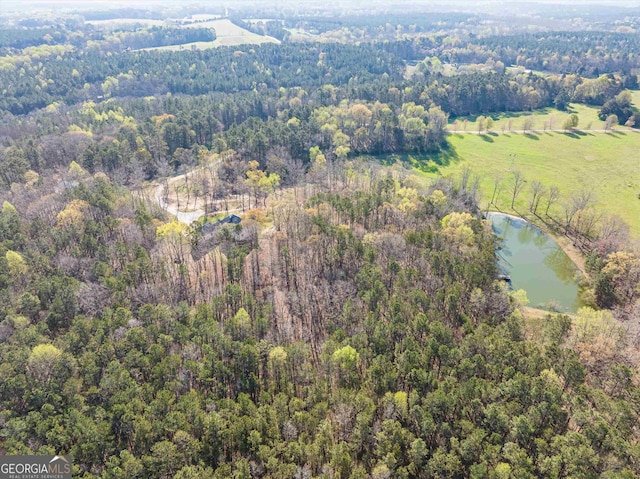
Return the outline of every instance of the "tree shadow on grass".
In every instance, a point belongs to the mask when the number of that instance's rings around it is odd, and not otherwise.
[[[378,161],[380,161],[384,164],[392,164],[396,162],[401,162],[404,167],[409,169],[414,168],[426,173],[438,173],[440,167],[445,167],[459,160],[460,158],[455,148],[447,141],[440,150],[432,152],[408,154],[396,154],[388,156],[384,156],[378,157]]]
[[[570,131],[566,131],[562,133],[561,134],[569,138],[576,139],[581,139],[581,137],[575,132]]]
[[[539,136],[535,135],[537,134],[529,133],[524,133],[524,136],[532,140],[539,140]]]
[[[490,142],[490,143],[494,142],[494,140],[490,135],[484,134],[480,134],[479,136],[483,141]]]
[[[626,133],[625,133],[621,131],[610,130],[607,134],[614,137],[619,139],[621,137],[626,136]]]
[[[538,109],[531,111],[503,112],[491,115],[493,119],[509,119],[520,118],[533,115],[545,115],[549,114],[556,113],[555,109],[548,107],[544,108]]]
[[[425,153],[411,157],[412,161],[412,166],[422,171],[434,173],[438,171],[439,167],[443,167],[448,166],[452,163],[458,161],[460,158],[454,146],[453,146],[447,141],[439,151],[433,152]]]
[[[429,160],[441,166],[447,166],[454,162],[459,160],[460,158],[455,148],[451,144],[447,142],[439,152],[426,154],[424,158],[429,161]]]

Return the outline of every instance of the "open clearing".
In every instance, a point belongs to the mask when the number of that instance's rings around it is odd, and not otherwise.
[[[502,178],[495,202],[501,210],[510,211],[512,180],[510,169],[519,170],[528,182],[519,195],[514,207],[518,211],[526,211],[530,195],[530,183],[535,180],[541,181],[546,187],[557,185],[563,198],[586,189],[593,192],[602,211],[619,216],[629,224],[632,236],[640,239],[640,164],[637,157],[640,146],[640,132],[630,131],[616,131],[609,133],[565,133],[500,134],[496,133],[479,135],[453,134],[449,136],[450,149],[444,153],[429,159],[443,162],[436,172],[422,173],[426,177],[445,176],[457,176],[466,165],[480,177],[481,207],[485,208],[492,196],[495,178]]]
[[[242,28],[234,24],[229,19],[219,19],[210,21],[195,23],[184,25],[184,28],[211,28],[215,29],[217,38],[212,42],[197,42],[178,45],[148,48],[143,50],[165,50],[174,51],[194,49],[203,49],[246,44],[280,43],[280,41],[272,37],[259,35]]]
[[[567,111],[561,111],[554,108],[549,108],[527,112],[504,113],[487,115],[493,119],[494,123],[491,130],[497,132],[507,132],[511,130],[522,130],[526,119],[533,120],[530,129],[538,131],[562,129],[564,121],[573,113],[577,114],[579,119],[578,129],[587,130],[604,130],[604,122],[599,119],[597,115],[599,108],[580,104],[572,104]],[[473,132],[478,130],[477,116],[452,119],[448,126],[449,130]],[[634,92],[634,104],[640,104],[640,92]],[[617,126],[618,130],[629,130],[623,126]]]
[[[214,20],[221,18],[221,16],[220,15],[208,14],[194,14],[179,20],[177,21],[192,22],[200,22]]]
[[[516,212],[527,212],[531,194],[530,183],[537,180],[547,188],[552,185],[559,187],[563,200],[583,190],[593,191],[601,212],[618,215],[627,222],[633,238],[640,238],[640,164],[637,157],[640,146],[640,131],[619,125],[612,132],[603,132],[604,122],[597,118],[598,108],[580,104],[571,104],[567,112],[551,108],[529,112],[505,113],[491,116],[494,121],[491,131],[479,134],[476,117],[460,118],[451,121],[448,127],[452,133],[449,137],[450,149],[441,154],[423,158],[413,164],[421,165],[425,171],[420,174],[427,177],[456,176],[467,166],[480,177],[480,191],[481,207],[486,208],[492,196],[496,178],[502,178],[494,202],[503,211],[511,211],[512,170],[520,171],[528,183],[524,186],[514,205]],[[547,130],[559,130],[567,117],[574,112],[579,116],[578,130],[569,133]],[[528,133],[522,134],[525,118],[534,120]],[[640,91],[632,91],[635,107],[640,106]],[[561,207],[559,203],[550,210],[560,215]]]
[[[290,40],[296,42],[301,41],[327,42],[319,35],[314,34],[302,29],[290,28],[283,28],[290,33]]]

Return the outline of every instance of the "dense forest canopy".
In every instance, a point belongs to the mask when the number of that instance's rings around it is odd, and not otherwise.
[[[606,472],[629,478],[639,472],[631,459],[638,454],[631,435],[638,416],[637,385],[622,380],[631,372],[620,366],[586,384],[587,371],[569,344],[588,346],[593,339],[572,336],[563,317],[550,322],[542,345],[524,339],[519,312],[495,278],[494,235],[467,208],[467,191],[445,183],[423,192],[385,173],[332,171],[330,183],[341,187],[308,197],[297,207],[284,204],[273,212],[274,233],[239,242],[231,237],[197,262],[188,256],[189,240],[176,229],[161,228],[142,203],[132,203],[105,178],[70,169],[69,175],[78,185],[62,195],[50,194],[47,185],[35,188],[17,207],[5,202],[2,211],[2,364],[2,448],[7,454],[66,451],[84,477],[157,477],[161,470],[170,477],[277,477],[316,476],[330,471],[336,477],[386,477],[492,477],[492,471],[511,471],[515,477],[547,476],[573,470],[592,478]]]
[[[173,93],[195,95],[215,91],[231,92],[258,88],[273,88],[297,86],[321,86],[327,82],[338,85],[345,84],[355,76],[362,80],[384,75],[391,79],[400,79],[403,66],[402,60],[370,45],[353,46],[330,44],[326,45],[266,45],[255,47],[222,48],[198,51],[164,52],[128,52],[122,55],[113,55],[96,52],[67,51],[64,55],[57,55],[57,51],[44,48],[42,53],[47,62],[33,62],[30,57],[20,56],[3,58],[4,66],[0,71],[0,81],[7,87],[0,103],[0,108],[16,115],[30,112],[35,108],[42,108],[57,101],[64,101],[69,104],[106,97],[136,96],[140,97]]]
[[[589,192],[563,199],[565,218],[547,214],[561,193],[532,180],[530,213],[555,221],[564,235],[585,251],[588,276],[581,288],[591,307],[571,315],[530,312],[524,291],[511,291],[499,275],[495,252],[502,246],[478,208],[479,181],[467,168],[456,178],[426,180],[412,173],[412,165],[456,161],[446,134],[449,120],[476,115],[477,135],[491,143],[491,114],[595,104],[602,120],[640,126],[630,90],[638,87],[637,18],[612,11],[601,22],[579,23],[585,29],[569,31],[571,12],[523,25],[522,19],[478,13],[398,11],[365,15],[356,8],[337,14],[322,9],[255,7],[250,14],[239,4],[230,13],[212,7],[200,13],[226,16],[250,38],[272,36],[282,43],[219,45],[230,36],[187,7],[149,12],[135,8],[0,19],[0,455],[65,454],[72,456],[75,476],[86,478],[328,478],[351,479],[427,478],[494,479],[542,477],[628,479],[640,476],[640,393],[636,341],[627,328],[640,315],[640,261],[617,219],[597,215]],[[526,181],[513,167],[506,175],[514,200]],[[567,115],[566,136],[577,136],[577,115]],[[218,47],[198,50],[198,42]]]

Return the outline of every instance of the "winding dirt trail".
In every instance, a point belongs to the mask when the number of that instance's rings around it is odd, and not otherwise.
[[[207,214],[203,208],[182,209],[176,204],[168,198],[171,193],[172,185],[182,181],[188,176],[190,177],[200,170],[207,168],[214,168],[221,162],[218,160],[212,165],[198,167],[181,175],[169,178],[154,186],[152,192],[152,199],[165,211],[176,217],[179,222],[189,225]],[[229,203],[235,203],[228,198],[214,200],[211,204],[216,207],[215,212],[223,212],[227,214],[237,213],[245,209],[239,206],[229,209]],[[197,198],[194,205],[198,205]]]
[[[167,196],[166,191],[173,184],[184,179],[185,177],[194,172],[193,171],[185,173],[185,174],[170,178],[165,184],[160,184],[155,188],[153,197],[160,207],[177,218],[179,222],[184,223],[188,225],[196,221],[201,217],[205,215],[205,211],[201,209],[197,209],[189,211],[180,211],[177,206],[168,203],[164,198]]]

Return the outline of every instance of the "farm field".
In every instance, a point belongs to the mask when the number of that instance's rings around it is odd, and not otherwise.
[[[199,22],[206,21],[215,20],[220,18],[220,15],[208,14],[195,14],[188,17],[181,19],[181,21],[188,21]]]
[[[290,28],[284,28],[289,32],[291,36],[290,37],[291,41],[305,41],[324,42],[323,38],[319,35],[314,34],[302,29]]]
[[[279,40],[272,37],[259,35],[242,28],[234,24],[228,19],[214,20],[184,25],[184,28],[215,28],[217,39],[212,42],[197,42],[184,44],[150,48],[144,50],[148,51],[153,50],[164,50],[175,51],[182,50],[216,48],[222,46],[231,46],[245,44],[280,43]]]
[[[511,181],[510,169],[519,170],[529,184],[535,180],[540,181],[547,187],[553,185],[558,186],[563,199],[585,189],[595,193],[598,207],[604,212],[618,215],[628,223],[633,237],[640,238],[640,166],[636,155],[640,148],[640,132],[630,131],[617,131],[610,133],[537,133],[531,134],[509,133],[495,133],[479,135],[452,134],[449,138],[450,149],[438,157],[430,158],[436,161],[441,161],[445,164],[421,175],[432,178],[441,175],[449,178],[458,175],[466,165],[480,177],[480,206],[485,209],[492,196],[495,178],[503,177],[495,202],[502,211],[511,211]],[[526,212],[530,193],[530,187],[526,184],[515,203],[516,211]]]

